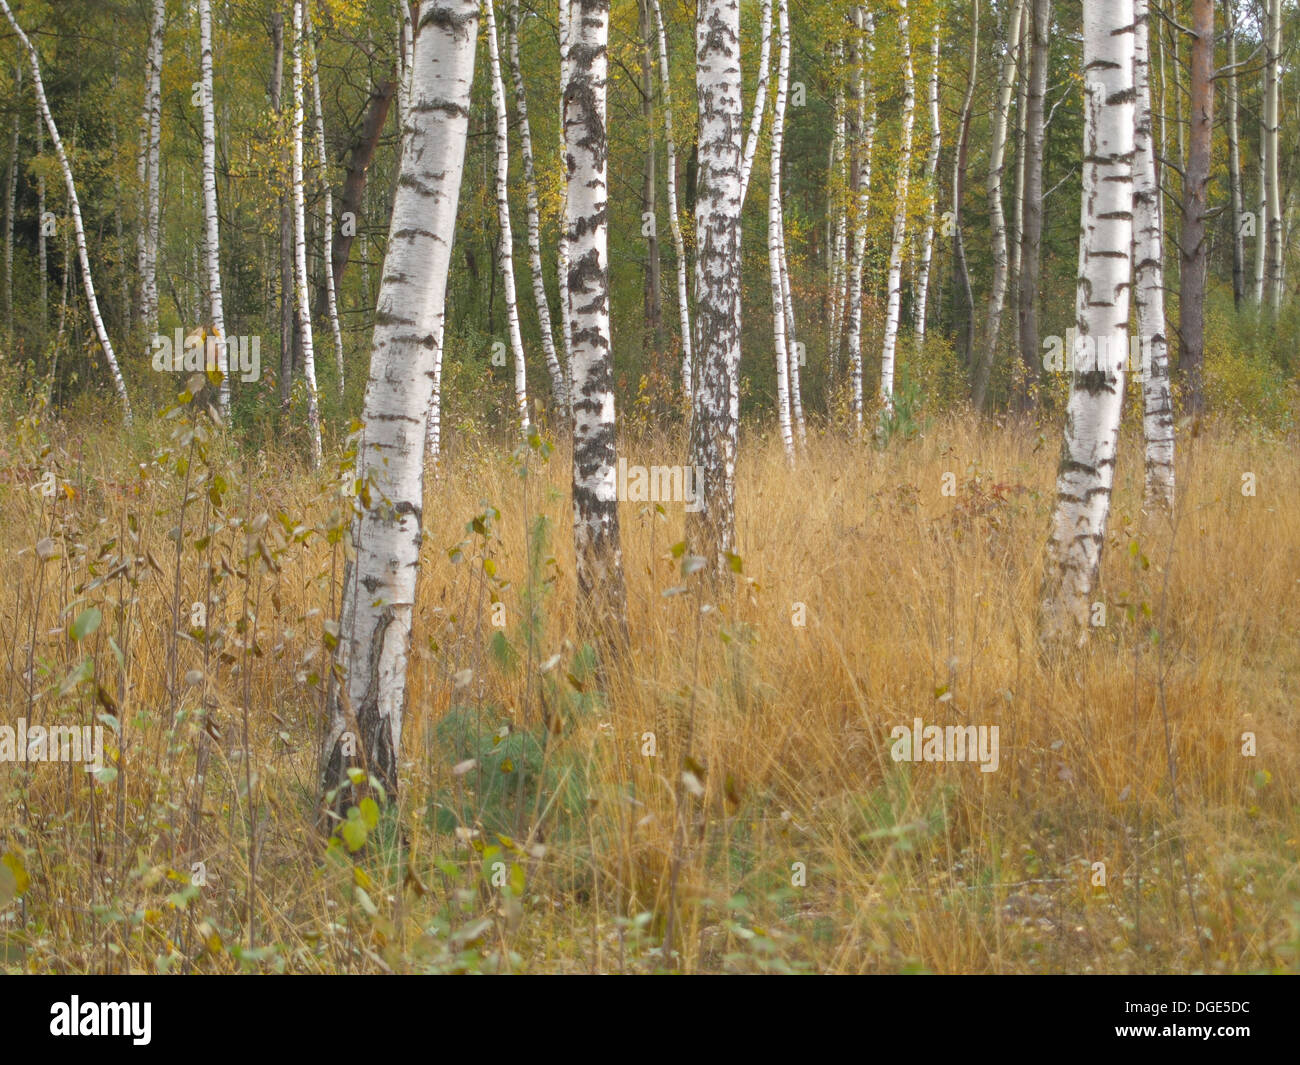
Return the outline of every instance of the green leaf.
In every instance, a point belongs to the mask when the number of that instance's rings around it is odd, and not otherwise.
[[[350,819],[341,825],[341,833],[349,851],[354,853],[360,849],[365,843],[368,833],[366,826],[360,819]]]
[[[71,626],[70,634],[73,640],[79,642],[94,633],[100,625],[102,620],[102,613],[97,607],[90,607],[80,613]]]
[[[368,830],[373,830],[376,826],[378,822],[380,813],[378,805],[373,798],[367,797],[362,799],[359,806],[360,816],[365,825]]]

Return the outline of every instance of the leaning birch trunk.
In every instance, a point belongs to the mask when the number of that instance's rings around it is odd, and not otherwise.
[[[570,66],[564,105],[567,183],[566,219],[570,256],[569,292],[572,303],[573,453],[573,515],[579,614],[588,636],[605,641],[627,638],[626,602],[618,514],[615,435],[615,405],[609,295],[606,103],[610,0],[574,0],[569,16]]]
[[[699,113],[698,184],[696,211],[698,302],[696,320],[699,362],[690,433],[690,462],[702,475],[701,509],[687,516],[687,540],[693,551],[720,574],[727,572],[727,555],[735,552],[734,476],[738,442],[741,299],[741,211],[740,186],[742,106],[741,94],[739,5],[732,0],[700,0],[696,25],[696,76]]]
[[[295,285],[299,332],[301,339],[304,377],[308,388],[308,427],[312,469],[319,468],[322,458],[321,434],[307,270],[305,201],[303,164],[304,80],[303,60],[306,0],[294,0],[293,15],[293,76],[294,120],[292,142],[292,178],[294,209]]]
[[[404,129],[409,111],[413,69],[413,58],[416,29],[412,21],[409,0],[395,0],[398,8],[398,41],[397,58],[398,64],[397,93],[399,128]]]
[[[101,315],[93,284],[84,226],[71,168],[46,98],[36,50],[16,20],[7,0],[0,0],[0,8],[9,22],[28,57],[33,78],[37,102],[65,181],[78,256],[91,319],[119,399],[123,408],[124,422],[129,426],[133,420],[127,389]]]
[[[1158,206],[1161,193],[1156,177],[1150,83],[1149,22],[1148,0],[1135,0],[1135,30],[1134,61],[1136,100],[1135,155],[1133,179],[1134,241],[1133,285],[1139,331],[1145,453],[1145,496],[1148,507],[1172,509],[1174,500],[1174,423],[1169,371],[1164,302],[1163,237]]]
[[[936,19],[932,32],[930,47],[931,66],[928,87],[928,106],[931,136],[926,165],[926,226],[923,240],[919,276],[917,280],[914,307],[914,330],[918,350],[924,345],[926,335],[928,294],[933,254],[937,205],[937,175],[941,146],[941,124],[939,100],[940,24]]]
[[[787,0],[779,0],[781,27],[781,47],[772,126],[768,218],[768,242],[769,274],[773,314],[773,334],[775,351],[778,418],[782,441],[788,463],[794,465],[794,445],[789,382],[790,353],[788,346],[785,288],[783,283],[781,166],[789,68]],[[764,4],[766,15],[765,22],[770,22],[771,4],[768,0]]]
[[[892,412],[897,338],[901,313],[902,262],[907,233],[909,181],[912,157],[912,143],[915,101],[915,91],[907,0],[900,0],[898,31],[903,55],[904,75],[904,92],[896,185],[896,198],[888,273],[888,297],[881,363],[880,394],[884,411]]]
[[[396,792],[413,611],[419,567],[423,503],[423,447],[435,350],[428,344],[445,306],[446,286],[466,144],[478,16],[478,0],[425,0],[420,7],[420,32],[415,48],[402,165],[379,295],[358,455],[357,482],[365,487],[351,529],[356,558],[347,563],[339,625],[339,659],[346,677],[342,691],[334,691],[323,778],[327,792],[348,783],[349,753],[354,749],[391,797]],[[340,794],[330,806],[348,806]]]
[[[213,91],[213,62],[210,0],[197,0],[200,34],[200,82],[202,137],[202,184],[205,227],[204,262],[209,292],[211,329],[218,341],[215,347],[216,368],[222,374],[217,398],[222,417],[229,415],[230,393],[228,353],[221,280],[218,211],[215,174],[216,168],[216,145]]]
[[[994,104],[989,160],[988,193],[992,235],[992,269],[984,332],[973,382],[972,401],[976,410],[984,410],[987,404],[990,380],[998,344],[1007,289],[1009,255],[1006,220],[1003,204],[1003,178],[1005,167],[1008,116],[1015,84],[1025,0],[1016,0],[1006,31],[1006,51],[1001,68],[998,96]]]
[[[760,23],[762,32],[756,89],[749,128],[745,139],[741,169],[741,193],[742,207],[746,197],[753,163],[761,133],[762,123],[766,107],[770,69],[770,57],[773,22],[773,0],[762,0]]]
[[[160,212],[161,78],[166,10],[166,0],[154,0],[148,57],[148,72],[141,138],[141,187],[146,206],[137,240],[137,259],[140,278],[139,323],[147,339],[157,331],[158,292],[156,275]]]
[[[509,207],[508,180],[509,153],[507,129],[508,119],[493,0],[482,0],[484,6],[491,86],[491,96],[495,122],[495,143],[496,161],[495,194],[500,234],[499,266],[502,273],[508,334],[513,361],[516,412],[522,435],[527,435],[530,423],[528,405],[526,363],[520,326],[513,260],[513,234]]]
[[[535,165],[518,42],[519,0],[510,0],[508,28],[509,51],[520,131],[520,145],[526,193],[527,221],[527,237],[533,294],[539,321],[539,327],[544,357],[552,383],[552,396],[558,410],[565,416],[571,416],[567,384],[556,350],[551,315],[545,287],[540,248],[540,215]]]
[[[1048,647],[1086,640],[1092,598],[1099,569],[1115,469],[1127,349],[1133,237],[1134,72],[1134,0],[1089,0],[1083,8],[1085,104],[1080,255],[1076,302],[1077,329],[1084,351],[1075,357],[1057,485],[1057,497],[1042,596],[1039,634]]]
[[[856,78],[858,151],[856,200],[857,214],[848,272],[847,314],[848,318],[847,345],[852,377],[852,408],[857,428],[862,428],[864,417],[863,359],[862,352],[862,291],[876,114],[873,85],[866,72],[874,54],[874,20],[870,11],[860,5],[855,10],[855,26],[859,32],[856,50],[858,69]],[[873,97],[869,116],[866,103],[869,92]]]
[[[682,230],[678,210],[677,183],[677,158],[674,134],[668,57],[664,25],[659,0],[651,0],[658,42],[659,64],[665,119],[665,137],[667,157],[666,185],[671,232],[676,260],[677,296],[681,336],[681,384],[683,397],[689,401],[693,392],[693,357],[687,277],[688,270]]]
[[[305,13],[305,30],[307,42],[307,61],[311,68],[314,119],[321,195],[323,204],[324,258],[324,285],[327,311],[334,343],[338,398],[342,401],[345,388],[344,350],[332,264],[333,260],[334,228],[331,184],[329,180],[320,77],[312,34],[310,11]]]
[[[779,217],[780,247],[780,268],[786,320],[786,345],[788,357],[788,371],[791,408],[795,431],[801,448],[806,447],[806,426],[801,397],[800,344],[796,341],[794,313],[790,282],[790,273],[784,226],[783,212]]]

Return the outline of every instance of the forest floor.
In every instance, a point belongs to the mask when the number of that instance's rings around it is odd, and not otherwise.
[[[0,444],[0,725],[102,724],[105,767],[0,761],[0,967],[10,971],[528,971],[1101,972],[1294,971],[1300,967],[1300,710],[1300,448],[1213,424],[1180,438],[1176,519],[1142,514],[1141,439],[1125,436],[1088,648],[1047,662],[1036,652],[1035,629],[1060,436],[1056,426],[1017,429],[946,417],[884,449],[817,432],[791,471],[775,438],[746,433],[736,485],[740,572],[718,598],[680,563],[684,504],[628,502],[620,509],[632,647],[627,660],[600,672],[576,636],[567,453],[462,443],[430,481],[397,804],[360,804],[330,838],[317,827],[319,760],[348,502],[339,465],[314,475],[288,454],[246,453],[179,418],[141,425],[126,448],[114,426],[61,428],[30,414]],[[997,761],[897,760],[893,729],[927,725],[997,727]],[[624,440],[629,463],[679,463],[679,439]]]

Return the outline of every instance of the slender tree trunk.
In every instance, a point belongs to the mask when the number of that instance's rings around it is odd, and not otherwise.
[[[656,144],[653,100],[654,88],[654,71],[652,49],[653,29],[647,0],[638,0],[639,29],[640,89],[643,117],[647,139],[644,158],[642,196],[643,234],[646,238],[647,261],[644,290],[644,313],[647,343],[656,352],[661,348],[663,339],[660,250],[657,230],[656,179]]]
[[[834,67],[836,75],[834,132],[831,144],[828,172],[828,221],[833,218],[833,230],[827,241],[830,251],[829,278],[830,306],[828,374],[832,384],[837,378],[844,331],[845,309],[845,289],[848,279],[848,214],[843,195],[848,186],[847,157],[847,127],[843,83],[844,51],[842,42],[836,41]]]
[[[868,72],[874,58],[874,19],[870,10],[860,5],[855,10],[855,26],[859,32],[855,38],[856,78],[857,153],[856,166],[856,197],[857,211],[852,249],[850,254],[847,305],[848,322],[847,343],[852,379],[852,408],[857,428],[861,428],[864,420],[862,295],[876,114],[874,88]],[[871,98],[870,112],[866,109],[869,94]]]
[[[566,99],[571,72],[571,49],[573,34],[571,0],[559,0],[560,83],[559,88],[559,155],[561,166],[560,201],[560,223],[557,244],[557,272],[561,321],[561,346],[571,408],[576,399],[573,375],[573,339],[572,304],[569,288],[570,258],[568,227],[564,220],[568,213],[567,152],[568,148],[565,129]]]
[[[912,146],[915,100],[915,91],[907,0],[899,0],[898,30],[902,52],[904,88],[896,186],[896,197],[888,275],[888,297],[881,363],[880,394],[884,411],[892,411],[897,339],[901,316],[902,270],[903,253],[906,245],[909,208],[909,183],[912,160]]]
[[[1003,193],[1008,118],[1015,86],[1025,0],[1016,0],[1005,33],[1005,54],[1002,62],[998,93],[991,118],[992,128],[989,156],[988,193],[992,235],[992,269],[983,338],[973,382],[972,401],[977,410],[985,410],[988,404],[991,376],[999,342],[1008,281],[1009,252]]]
[[[294,263],[293,220],[291,191],[286,185],[280,188],[279,243],[279,302],[280,370],[278,384],[278,394],[281,420],[289,416],[294,365]],[[278,120],[283,112],[282,94],[284,49],[284,14],[278,10],[271,13],[270,30],[272,45],[272,65],[268,88],[272,110]],[[277,129],[283,129],[283,124],[277,121]]]
[[[1119,436],[1131,282],[1134,128],[1134,8],[1132,0],[1091,0],[1083,6],[1085,118],[1080,264],[1076,303],[1078,337],[1094,347],[1095,359],[1075,362],[1057,483],[1057,499],[1043,587],[1039,634],[1048,646],[1082,641],[1086,635],[1105,535]]]
[[[502,274],[506,321],[513,361],[516,411],[522,434],[527,435],[531,421],[529,413],[525,355],[520,326],[513,260],[513,232],[510,214],[508,183],[509,154],[507,129],[508,123],[504,83],[502,76],[493,0],[483,0],[488,46],[492,104],[495,122],[496,176],[495,187],[497,213],[500,230],[499,263]]]
[[[303,144],[305,119],[304,100],[305,0],[294,0],[293,15],[293,90],[294,104],[292,149],[292,173],[296,278],[296,302],[298,310],[298,326],[302,344],[304,376],[308,387],[308,429],[312,469],[319,468],[322,458],[321,433],[308,280],[306,248],[307,244],[304,186]]]
[[[158,328],[159,298],[157,280],[157,266],[160,232],[161,83],[166,15],[166,0],[154,0],[150,36],[147,91],[142,157],[145,164],[145,179],[142,184],[146,201],[145,213],[139,239],[140,297],[139,321],[146,338],[151,338]]]
[[[1227,121],[1231,210],[1233,288],[1234,306],[1239,308],[1245,297],[1245,277],[1242,179],[1240,161],[1239,118],[1239,101],[1237,63],[1235,0],[1225,0],[1225,29],[1229,70],[1227,77]]]
[[[727,555],[735,551],[734,475],[738,442],[741,305],[741,206],[742,120],[739,5],[732,0],[700,0],[696,25],[696,75],[699,124],[696,212],[698,302],[696,321],[699,357],[699,377],[694,397],[690,436],[690,462],[703,477],[702,509],[687,516],[687,540],[693,552],[721,574],[727,572]]]
[[[10,159],[6,185],[5,244],[4,256],[5,274],[4,306],[6,335],[12,339],[14,323],[13,314],[13,243],[18,174],[20,118],[20,112],[16,106],[11,124]],[[22,94],[22,69],[20,65],[16,72],[16,92],[20,101]]]
[[[46,189],[43,174],[37,173],[37,216],[38,220],[37,235],[39,288],[41,313],[40,322],[42,331],[47,327],[49,314],[48,301],[48,263],[47,240],[45,221],[46,209]],[[44,127],[39,111],[36,118],[36,145],[38,157],[44,154]]]
[[[1164,299],[1163,240],[1159,208],[1160,189],[1157,183],[1151,107],[1148,0],[1135,0],[1135,39],[1134,62],[1136,98],[1134,185],[1134,263],[1133,286],[1139,330],[1145,452],[1145,496],[1148,507],[1172,510],[1174,500],[1174,424],[1168,360]]]
[[[606,105],[610,0],[566,0],[573,5],[569,14],[570,66],[565,105],[567,203],[566,224],[571,258],[569,284],[573,318],[574,449],[573,464],[574,537],[580,610],[589,638],[627,637],[626,602],[618,514],[615,433],[615,407],[609,303]]]
[[[1211,161],[1213,121],[1213,20],[1214,0],[1192,0],[1192,32],[1189,114],[1191,120],[1183,192],[1181,237],[1180,241],[1181,281],[1179,304],[1180,374],[1186,382],[1188,408],[1193,415],[1201,414],[1205,404],[1203,385],[1204,339],[1204,308],[1208,261],[1208,236],[1206,222]]]
[[[963,364],[969,367],[972,363],[975,328],[973,295],[965,254],[962,221],[972,110],[978,67],[979,25],[979,0],[972,0],[972,23],[967,84],[960,113],[958,143],[954,157],[952,186],[953,192],[953,269],[956,276],[954,287],[965,299],[966,318],[963,328]]]
[[[326,298],[326,308],[333,338],[337,378],[337,393],[341,403],[344,395],[345,380],[344,350],[335,282],[332,268],[334,233],[332,190],[329,178],[320,77],[312,34],[310,11],[304,11],[307,61],[311,68],[312,91],[320,186],[323,206],[323,288]]]
[[[928,104],[931,136],[926,164],[926,226],[923,238],[919,275],[917,279],[914,306],[914,331],[918,350],[924,345],[927,329],[927,305],[934,244],[937,203],[937,174],[941,148],[941,122],[939,102],[940,23],[936,18],[932,31],[930,46],[931,65],[928,86]]]
[[[200,34],[200,83],[202,130],[202,180],[205,228],[204,251],[209,303],[211,332],[219,339],[216,345],[216,366],[222,376],[218,392],[218,403],[223,418],[229,414],[230,385],[223,296],[220,272],[220,249],[216,177],[216,144],[213,84],[212,27],[210,0],[197,0]]]
[[[677,296],[681,336],[681,385],[684,398],[689,400],[693,393],[693,351],[687,279],[688,268],[682,230],[678,213],[676,144],[674,136],[669,63],[664,26],[659,0],[650,0],[655,21],[658,45],[660,78],[664,104],[667,163],[666,186],[671,232],[676,260]]]
[[[1016,407],[1022,413],[1032,410],[1037,403],[1040,360],[1038,312],[1043,214],[1043,170],[1045,135],[1045,100],[1049,62],[1052,13],[1052,0],[1033,0],[1029,31],[1030,67],[1026,104],[1024,152],[1025,156],[1022,247],[1019,279],[1018,332],[1022,370],[1020,384],[1016,392]]]
[[[1280,113],[1280,96],[1282,72],[1282,37],[1281,0],[1267,0],[1267,31],[1268,35],[1264,119],[1266,140],[1268,148],[1266,156],[1267,246],[1266,281],[1267,297],[1275,316],[1280,307],[1283,295],[1284,224],[1281,205],[1279,151]],[[1212,22],[1212,8],[1206,16]]]
[[[357,556],[346,565],[338,650],[347,681],[334,695],[323,777],[327,792],[347,784],[348,752],[355,749],[392,798],[396,791],[410,644],[422,535],[424,438],[435,352],[428,342],[442,314],[466,144],[478,14],[477,0],[425,0],[420,7],[420,28],[411,69],[411,94],[402,164],[378,304],[357,469],[358,482],[366,487],[351,529]],[[350,805],[342,793],[327,801],[332,806]]]
[[[773,0],[762,0],[760,21],[762,32],[756,89],[749,128],[745,139],[741,167],[741,192],[742,208],[747,193],[753,162],[761,134],[770,74],[770,59],[773,22]]]
[[[781,168],[789,65],[787,0],[779,0],[782,31],[777,90],[775,96],[771,143],[771,168],[768,211],[768,239],[769,271],[773,316],[778,418],[782,441],[788,462],[794,464],[794,444],[789,383],[790,353],[787,344],[787,320],[783,280]],[[768,1],[764,6],[769,17],[771,5]]]
[[[539,328],[545,361],[551,378],[553,399],[558,410],[571,417],[567,383],[555,347],[551,315],[545,287],[540,250],[540,219],[537,182],[525,90],[518,46],[519,0],[510,0],[508,30],[511,67],[520,132],[520,145],[526,193],[528,245],[533,294],[539,320]]]
[[[119,399],[123,407],[124,421],[129,426],[133,420],[127,389],[102,317],[93,284],[85,232],[71,167],[46,98],[36,50],[18,23],[7,1],[0,0],[0,9],[8,20],[29,60],[38,106],[50,135],[52,146],[64,177],[80,266],[91,319]]]
[[[1268,255],[1269,232],[1268,217],[1268,135],[1266,123],[1261,120],[1259,140],[1260,144],[1258,172],[1258,197],[1257,201],[1255,257],[1253,277],[1253,302],[1261,307],[1264,301],[1266,270]],[[1267,68],[1266,64],[1263,81],[1267,81]],[[1263,90],[1260,95],[1267,96],[1267,91]]]

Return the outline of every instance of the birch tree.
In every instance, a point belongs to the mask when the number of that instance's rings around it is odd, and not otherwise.
[[[426,0],[420,6],[401,168],[379,296],[357,463],[359,506],[350,530],[356,557],[347,563],[339,625],[339,658],[346,680],[333,694],[323,779],[326,790],[342,786],[348,780],[349,751],[355,749],[392,797],[396,790],[413,614],[419,568],[423,504],[423,447],[435,353],[430,339],[443,312],[468,128],[478,16],[478,0]]]
[[[914,309],[914,332],[918,349],[924,345],[927,329],[927,305],[934,244],[937,203],[937,174],[941,148],[941,127],[939,81],[940,49],[940,22],[936,17],[930,40],[930,67],[927,98],[930,127],[930,140],[926,163],[926,222],[922,245],[920,269],[916,282]]]
[[[1236,0],[1226,0],[1224,7],[1228,66],[1226,81],[1228,159],[1232,234],[1232,267],[1234,306],[1239,308],[1245,296],[1245,258],[1243,224],[1243,196],[1240,158],[1238,65],[1237,58]]]
[[[146,97],[143,109],[138,174],[145,201],[145,209],[137,240],[137,263],[140,282],[138,320],[145,337],[151,337],[157,330],[159,300],[156,274],[160,224],[161,79],[166,11],[166,0],[153,0],[147,65]]]
[[[1119,436],[1132,271],[1134,120],[1134,0],[1088,0],[1083,9],[1085,106],[1079,268],[1076,301],[1076,327],[1081,344],[1074,361],[1040,616],[1040,633],[1045,645],[1058,645],[1085,639],[1105,535]]]
[[[13,260],[14,218],[16,205],[19,162],[20,110],[15,108],[11,123],[10,160],[6,184],[5,239],[4,257],[5,273],[4,304],[6,333],[11,339],[13,332]],[[22,70],[20,65],[16,71],[16,90],[20,98],[23,85]]]
[[[1280,99],[1282,68],[1282,35],[1281,0],[1266,0],[1266,51],[1264,117],[1264,196],[1266,208],[1266,242],[1265,285],[1267,298],[1275,313],[1280,305],[1283,293],[1283,221],[1281,208],[1279,155]],[[1209,16],[1212,21],[1212,9]]]
[[[789,64],[787,0],[779,0],[782,31],[779,70],[772,125],[768,219],[769,274],[773,312],[773,327],[776,368],[778,418],[782,441],[788,462],[794,464],[794,444],[789,382],[790,352],[788,347],[785,267],[783,252],[781,170]],[[768,1],[764,6],[769,20],[772,6]]]
[[[1174,420],[1170,385],[1164,301],[1163,236],[1159,207],[1161,191],[1157,182],[1151,99],[1148,0],[1135,0],[1135,61],[1136,112],[1134,182],[1134,297],[1136,302],[1139,333],[1145,451],[1145,495],[1148,506],[1172,509],[1174,498]]]
[[[499,265],[502,273],[507,327],[513,361],[516,412],[522,433],[527,434],[530,421],[528,405],[526,362],[520,326],[513,260],[513,234],[510,212],[508,186],[509,149],[507,128],[508,120],[493,0],[483,0],[488,47],[491,94],[495,123],[495,143],[496,159],[495,194],[499,228]]]
[[[785,329],[788,387],[792,420],[800,447],[806,446],[806,428],[801,397],[800,346],[796,339],[794,307],[791,290],[789,260],[784,223],[783,205],[777,214],[779,237],[779,267],[783,307],[786,322]],[[782,93],[788,97],[790,64],[792,52],[788,0],[780,0],[779,31],[780,43],[779,76]],[[780,162],[773,170],[779,174]]]
[[[571,416],[567,383],[556,350],[549,304],[546,292],[541,260],[539,200],[535,164],[518,41],[519,17],[519,0],[510,0],[508,20],[508,43],[519,126],[520,146],[525,186],[527,217],[527,238],[533,295],[539,321],[539,328],[544,357],[552,382],[552,395],[557,409]]]
[[[230,386],[220,262],[220,248],[216,178],[216,143],[213,86],[212,23],[210,0],[198,0],[200,47],[200,98],[202,137],[202,181],[204,224],[204,260],[209,298],[210,331],[219,339],[215,346],[216,368],[222,374],[218,393],[218,405],[223,418],[229,414]]]
[[[830,299],[829,334],[829,372],[832,380],[836,377],[843,336],[845,305],[845,289],[848,278],[847,248],[848,244],[848,214],[839,192],[847,186],[847,124],[845,112],[845,95],[842,82],[843,44],[837,40],[835,48],[836,85],[834,99],[834,128],[828,161],[828,214],[833,225],[828,233],[827,244],[830,251],[829,276]]]
[[[93,326],[105,358],[113,384],[123,408],[124,423],[132,424],[132,413],[126,386],[101,314],[93,283],[85,231],[71,166],[47,100],[40,71],[39,58],[35,48],[17,21],[7,1],[0,0],[0,8],[11,26],[29,60],[38,107],[50,136],[52,147],[64,178],[83,285]]]
[[[1015,0],[1006,29],[998,92],[991,118],[992,128],[989,152],[988,195],[992,241],[992,267],[984,333],[973,383],[972,397],[975,408],[983,411],[987,403],[991,374],[999,339],[1008,283],[1009,254],[1006,219],[1003,204],[1003,180],[1005,169],[1008,117],[1015,88],[1025,0]]]
[[[773,19],[773,0],[762,0],[760,21],[762,32],[756,88],[749,127],[744,144],[741,169],[741,195],[742,207],[747,193],[752,167],[761,133],[763,119],[766,109],[766,101],[770,71],[770,60]]]
[[[697,196],[696,200],[698,381],[693,396],[689,460],[703,475],[702,507],[687,517],[687,538],[695,554],[725,573],[726,556],[735,551],[734,481],[739,421],[739,382],[741,303],[741,204],[742,120],[739,5],[733,0],[700,0],[696,25],[696,75],[699,124]]]
[[[606,105],[610,0],[561,0],[573,4],[569,14],[570,68],[564,103],[567,183],[566,219],[570,259],[569,292],[572,303],[573,457],[574,544],[581,617],[593,635],[627,638],[626,603],[618,514],[612,336],[610,330]]]
[[[885,410],[890,412],[893,407],[895,356],[901,313],[902,263],[906,240],[909,205],[908,201],[915,102],[915,91],[907,0],[900,0],[898,25],[903,61],[904,91],[896,184],[896,196],[888,274],[888,296],[881,364],[880,396]]]
[[[1043,215],[1043,165],[1045,138],[1045,107],[1053,0],[1032,0],[1027,38],[1029,50],[1029,74],[1026,103],[1024,155],[1025,171],[1020,271],[1018,279],[1019,293],[1017,304],[1019,349],[1022,366],[1022,381],[1017,391],[1015,402],[1021,413],[1030,410],[1036,402],[1040,368],[1038,313]],[[1156,198],[1157,224],[1159,224],[1159,202]]]
[[[558,16],[560,56],[559,115],[558,127],[559,137],[559,157],[561,162],[560,203],[560,222],[556,253],[561,325],[561,342],[571,410],[574,397],[572,370],[572,325],[569,283],[570,256],[567,226],[564,220],[568,211],[567,200],[568,192],[566,152],[567,146],[565,123],[566,96],[570,77],[570,58],[572,26],[571,0],[559,0]]]
[[[1190,77],[1189,126],[1181,208],[1181,230],[1178,241],[1180,270],[1178,332],[1180,344],[1179,371],[1186,383],[1187,405],[1193,416],[1204,410],[1204,316],[1208,263],[1208,195],[1212,161],[1214,48],[1213,31],[1214,0],[1192,0],[1192,43],[1190,51]]]
[[[334,345],[337,379],[337,392],[341,402],[345,388],[344,350],[334,275],[332,271],[334,235],[332,193],[329,176],[319,68],[316,58],[310,10],[304,10],[304,27],[306,38],[307,62],[311,70],[313,105],[319,181],[323,207],[324,259],[326,266],[323,270],[327,312]]]
[[[321,433],[308,280],[306,247],[307,243],[304,180],[304,80],[305,12],[307,0],[294,0],[293,15],[293,86],[294,108],[292,144],[292,191],[294,206],[295,286],[299,333],[302,347],[303,370],[308,392],[308,431],[312,469],[319,468],[322,458]],[[215,220],[211,232],[215,235]],[[223,328],[219,335],[225,337]]]
[[[860,5],[855,10],[854,17],[857,33],[854,38],[857,144],[856,173],[856,220],[848,270],[847,317],[847,345],[852,377],[852,409],[858,429],[862,427],[864,419],[862,332],[862,294],[874,140],[877,112],[869,71],[874,53],[874,19],[870,10]],[[867,102],[869,93],[872,98],[869,112]]]
[[[681,336],[681,383],[683,398],[690,400],[693,390],[693,355],[690,308],[688,300],[687,265],[684,241],[678,210],[677,183],[677,158],[673,124],[669,60],[663,19],[659,0],[650,0],[657,32],[659,68],[663,100],[667,161],[666,184],[671,233],[676,261],[677,299]]]

